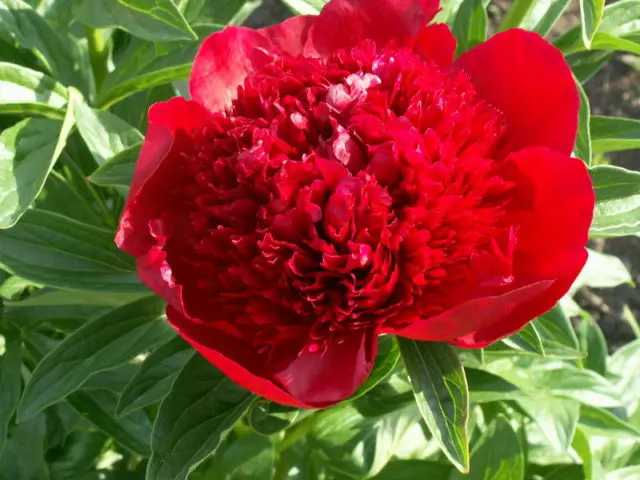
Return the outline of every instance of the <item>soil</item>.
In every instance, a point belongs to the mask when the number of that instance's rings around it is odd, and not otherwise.
[[[624,285],[611,289],[597,289],[585,288],[577,293],[576,298],[581,307],[590,313],[601,327],[612,351],[634,339],[634,334],[625,318],[631,315],[640,320],[640,237],[623,237],[606,240],[600,239],[592,241],[590,247],[599,251],[615,255],[621,259],[630,271],[637,286]],[[597,74],[584,85],[590,101],[592,115],[606,115],[640,119],[640,71],[632,68],[624,55],[617,55]],[[258,28],[278,23],[291,16],[291,12],[278,0],[263,0],[263,4],[250,16],[246,23],[249,27]],[[613,153],[600,160],[630,169],[640,171],[640,149]],[[579,23],[580,14],[577,0],[572,0],[572,4],[559,20],[550,34],[551,39],[558,36]],[[490,31],[494,31],[510,4],[511,0],[494,0],[490,13]]]

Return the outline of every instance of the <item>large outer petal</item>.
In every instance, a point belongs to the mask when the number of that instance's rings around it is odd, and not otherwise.
[[[531,320],[550,309],[567,291],[581,270],[587,258],[585,247],[594,208],[594,194],[586,167],[580,160],[552,152],[545,148],[530,148],[509,156],[501,167],[501,175],[517,184],[515,196],[510,208],[508,222],[516,225],[517,241],[514,262],[514,281],[511,290],[499,292],[469,292],[469,299],[434,317],[418,321],[403,329],[389,333],[424,341],[443,341],[464,347],[475,348],[483,347],[519,330]]]
[[[383,46],[392,41],[399,45],[409,44],[413,38],[435,15],[439,7],[439,0],[331,0],[322,10],[316,22],[313,34],[313,42],[316,49],[322,54],[327,54],[337,49],[350,47],[365,39],[374,40],[379,46]]]
[[[171,172],[161,172],[172,168],[172,163],[180,159],[177,155],[171,155],[177,137],[203,125],[210,115],[204,108],[197,103],[180,97],[176,97],[168,101],[156,103],[149,109],[147,133],[135,169],[132,183],[116,237],[116,244],[123,250],[137,257],[146,253],[155,242],[149,229],[149,221],[159,216],[166,202],[165,190],[175,180]],[[148,183],[148,188],[142,188]]]
[[[500,151],[504,154],[531,146],[544,146],[567,155],[571,153],[576,137],[579,106],[579,96],[570,69],[561,52],[536,33],[515,29],[498,34],[459,57],[453,65],[468,74],[481,97],[503,112],[508,128]]]
[[[252,346],[212,326],[188,319],[175,309],[168,307],[167,314],[169,321],[178,332],[184,338],[209,361],[241,386],[277,403],[304,408],[323,408],[334,404],[351,396],[368,376],[373,366],[377,347],[377,340],[373,331],[356,331],[342,337],[332,336],[324,352],[311,352],[305,349],[289,365],[279,372],[252,372],[236,360],[240,356],[248,354]]]
[[[457,43],[455,38],[447,25],[438,23],[421,28],[411,43],[413,50],[420,55],[423,59],[432,61],[442,68],[449,66],[453,61],[456,49]]]

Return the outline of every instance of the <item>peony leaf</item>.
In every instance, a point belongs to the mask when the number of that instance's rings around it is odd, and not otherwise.
[[[600,116],[591,116],[591,131],[594,151],[598,153],[635,149],[640,148],[640,121],[635,119]]]
[[[593,457],[588,437],[581,428],[576,428],[571,445],[582,461],[585,478],[585,480],[597,480],[603,477],[601,476],[594,476],[594,471],[598,470],[597,461]]]
[[[284,406],[269,402],[264,403],[259,401],[253,404],[247,418],[249,424],[256,432],[265,435],[272,435],[288,428],[298,419],[300,412],[298,408]]]
[[[488,19],[486,7],[488,2],[485,0],[463,0],[455,16],[452,26],[452,31],[457,41],[456,57],[482,42],[486,40]]]
[[[124,415],[156,402],[165,397],[169,392],[177,375],[194,353],[193,349],[181,337],[175,337],[150,354],[142,364],[140,369],[121,392],[116,411],[117,416]]]
[[[514,0],[507,11],[499,27],[499,31],[504,31],[513,28],[519,27],[529,11],[530,11],[537,2],[533,0]]]
[[[448,465],[434,461],[413,459],[393,459],[373,480],[414,480],[418,479],[441,480],[450,480],[453,469]]]
[[[471,457],[471,466],[469,474],[464,476],[456,472],[451,476],[449,480],[524,480],[525,468],[525,459],[518,435],[510,424],[506,417],[499,415],[489,426],[477,442]]]
[[[537,394],[534,392],[531,396],[518,399],[517,403],[537,425],[541,432],[555,452],[564,452],[568,449],[574,434],[578,421],[580,409],[580,405],[577,401],[555,398],[545,394]]]
[[[222,26],[229,25],[242,25],[252,12],[261,5],[262,0],[229,0],[213,2],[209,0],[176,0],[176,4],[183,14],[190,25],[194,27],[207,25],[218,29]],[[325,2],[322,0],[310,0],[313,2]]]
[[[162,320],[164,305],[162,301],[156,297],[148,297],[114,310],[99,318],[86,324],[67,337],[38,364],[27,385],[18,410],[19,419],[30,418],[46,407],[57,402],[78,389],[91,375],[120,365],[167,339],[172,331]]]
[[[580,322],[577,328],[577,333],[582,350],[585,352],[586,356],[583,362],[585,367],[601,375],[606,375],[607,345],[603,332],[595,321],[587,314]]]
[[[583,352],[580,350],[577,338],[569,319],[559,305],[557,305],[549,311],[532,322],[532,324],[540,336],[546,356],[552,357],[569,358],[580,358],[584,356]]]
[[[119,27],[137,37],[152,41],[173,40],[197,40],[197,36],[172,0],[76,0],[73,5],[73,12],[76,18],[82,22],[95,28]]]
[[[318,15],[325,4],[328,3],[328,0],[283,0],[283,2],[294,14],[299,15]]]
[[[467,472],[469,468],[469,453],[467,424],[469,416],[469,394],[465,374],[455,349],[447,344],[428,342],[418,342],[398,337],[398,345],[413,387],[416,401],[427,426],[445,454],[460,471]]]
[[[365,382],[350,399],[358,398],[373,388],[390,374],[396,366],[400,356],[400,353],[394,337],[390,335],[379,336],[378,343],[378,353],[376,357],[375,365],[369,376]]]
[[[620,167],[605,165],[600,165],[589,169],[596,196],[596,203],[594,219],[590,231],[591,236],[606,237],[611,237],[629,235],[640,233],[640,173],[631,171]]]
[[[533,1],[519,25],[522,28],[536,32],[543,36],[548,34],[570,4],[570,0],[539,0]]]
[[[590,109],[589,100],[584,90],[578,80],[576,78],[576,84],[580,97],[580,104],[578,130],[574,150],[574,155],[584,161],[587,165],[591,165],[592,161],[592,147],[590,127]]]
[[[128,188],[131,184],[136,164],[140,151],[141,143],[137,143],[122,150],[109,159],[95,171],[89,178],[91,182],[97,185],[106,186],[113,185]]]
[[[588,405],[581,405],[580,416],[579,423],[585,432],[593,436],[608,436],[617,438],[624,437],[640,440],[640,431],[636,428],[618,417],[609,411],[604,409]]]
[[[63,119],[67,102],[68,93],[65,87],[43,73],[10,63],[0,62],[0,113],[5,114],[36,115],[41,115],[57,119]]]
[[[229,431],[246,412],[255,397],[232,381],[214,367],[200,355],[195,355],[184,367],[176,379],[171,391],[161,404],[153,429],[151,445],[152,454],[148,464],[146,480],[184,480],[195,467],[216,450]]]
[[[0,362],[0,457],[7,438],[9,423],[18,405],[20,399],[22,384],[21,376],[22,360],[22,341],[20,337],[20,333],[14,328],[10,327],[4,330],[5,346],[5,350]]]
[[[566,60],[570,66],[576,78],[583,84],[585,83],[604,67],[611,58],[614,52],[608,51],[597,50],[595,51],[587,51],[570,54],[565,57]],[[592,136],[594,135],[593,130],[593,125],[591,125],[592,132]]]
[[[27,119],[0,133],[0,229],[9,228],[16,224],[35,199],[42,189],[49,174],[65,146],[74,123],[73,106],[79,95],[75,89],[69,89],[69,106],[62,122],[45,119]]]
[[[111,231],[82,223],[54,213],[36,209],[31,209],[25,213],[21,221],[11,229],[0,231],[0,263],[6,270],[33,282],[58,288],[96,292],[149,293],[148,289],[139,282],[131,257],[116,248]]]
[[[605,2],[604,0],[579,0],[580,7],[582,34],[582,39],[585,45],[588,49],[591,45],[591,42],[595,35],[602,20],[604,10]]]

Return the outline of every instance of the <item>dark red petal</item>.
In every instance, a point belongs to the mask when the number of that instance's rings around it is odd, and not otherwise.
[[[237,87],[242,84],[247,76],[257,71],[270,60],[274,47],[269,38],[258,31],[242,27],[228,26],[224,30],[212,34],[203,42],[195,58],[190,77],[190,92],[193,99],[211,111],[222,111],[237,94]]]
[[[263,34],[270,39],[275,48],[279,51],[294,55],[299,55],[303,54],[312,56],[316,54],[312,44],[312,29],[318,16],[307,15],[292,17],[281,23],[259,30]]]
[[[186,340],[208,360],[238,384],[274,402],[302,408],[323,408],[343,400],[353,394],[369,374],[374,362],[377,340],[373,332],[351,332],[349,336],[331,339],[323,353],[304,351],[285,369],[273,375],[265,376],[252,372],[232,358],[247,354],[247,349],[254,348],[211,326],[188,319],[171,306],[167,308],[167,317],[172,325],[182,337]],[[242,349],[238,356],[232,355]]]
[[[383,46],[392,41],[399,45],[407,45],[420,30],[424,26],[433,18],[439,7],[439,0],[331,0],[322,10],[316,22],[313,34],[313,44],[320,53],[327,54],[341,48],[352,47],[364,39],[373,39],[379,46]]]
[[[426,60],[431,60],[439,66],[443,68],[449,66],[453,61],[457,43],[455,38],[449,28],[446,24],[434,24],[421,28],[414,41],[413,49]]]
[[[500,149],[504,154],[530,146],[545,146],[564,154],[570,154],[576,138],[579,104],[579,96],[570,69],[561,52],[536,33],[515,29],[500,33],[462,55],[453,65],[467,72],[481,97],[503,112],[507,123],[507,131]]]
[[[147,133],[135,169],[131,187],[116,237],[116,244],[123,250],[137,257],[144,254],[155,243],[150,234],[148,224],[150,220],[158,217],[165,202],[163,193],[173,180],[171,172],[159,172],[159,170],[167,170],[170,165],[161,169],[164,160],[170,157],[178,132],[189,132],[193,129],[203,125],[210,114],[201,106],[195,102],[179,97],[155,104],[149,109]],[[149,182],[149,188],[142,188]]]

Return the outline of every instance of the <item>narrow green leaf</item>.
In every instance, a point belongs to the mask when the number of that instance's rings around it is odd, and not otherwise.
[[[103,165],[107,160],[129,147],[140,143],[143,138],[142,134],[136,129],[118,117],[107,111],[93,109],[83,102],[78,102],[75,107],[78,130],[84,141],[99,165]]]
[[[263,479],[268,480],[272,479],[275,471],[276,452],[274,442],[270,439],[255,433],[249,433],[232,442],[224,451],[220,451],[209,460],[206,471],[199,469],[188,478],[196,480],[208,480],[214,478],[222,478],[229,480]]]
[[[94,391],[90,392],[78,391],[68,396],[67,401],[76,411],[111,437],[119,444],[135,453],[145,456],[149,456],[149,441],[152,429],[151,423],[143,411],[139,411],[126,417],[117,419],[114,416],[114,411],[117,400],[117,394],[107,391]]]
[[[7,436],[9,422],[15,412],[19,402],[21,393],[22,342],[18,331],[12,328],[4,330],[5,343],[5,350],[0,367],[0,456],[1,456]]]
[[[58,119],[63,119],[68,94],[65,87],[43,73],[10,63],[0,62],[0,114],[41,115]]]
[[[263,435],[272,435],[288,428],[295,422],[298,417],[300,410],[296,408],[279,405],[271,402],[265,402],[258,401],[253,404],[247,416],[248,422],[255,431]]]
[[[605,479],[606,480],[640,480],[640,466],[630,466],[621,468],[607,473]]]
[[[614,52],[608,51],[586,51],[570,54],[565,57],[575,76],[581,84],[584,84],[605,66],[612,57]],[[595,145],[592,141],[592,146],[596,152],[598,152]],[[591,126],[592,136],[594,136],[593,129],[593,125]]]
[[[169,393],[175,379],[180,371],[192,356],[194,352],[190,345],[179,337],[175,337],[167,343],[161,346],[147,357],[138,371],[121,393],[116,411],[116,415],[125,415],[138,409],[159,401]]]
[[[635,119],[600,116],[591,116],[591,128],[592,140],[594,152],[599,153],[636,149],[640,148],[640,121]]]
[[[570,0],[540,0],[531,2],[531,6],[520,23],[520,28],[522,28],[536,32],[542,36],[546,36],[551,30],[557,21],[564,12],[570,3]]]
[[[499,31],[503,31],[520,26],[520,25],[536,2],[532,0],[514,0],[511,4],[499,27]]]
[[[0,229],[9,228],[16,224],[35,199],[42,189],[49,174],[65,146],[74,123],[73,108],[69,107],[62,123],[53,120],[41,119],[27,119],[4,131],[0,135]],[[69,106],[73,105],[78,95],[74,89],[69,89]]]
[[[640,233],[640,173],[609,165],[599,165],[590,169],[590,174],[594,187],[596,198],[596,205],[594,217],[590,232],[592,236],[609,237],[629,235]]]
[[[525,466],[525,459],[519,437],[505,416],[499,415],[489,426],[478,441],[471,456],[471,466],[469,474],[464,476],[458,473],[452,475],[451,480],[465,479],[472,480],[524,480]]]
[[[283,3],[296,15],[318,15],[325,4],[328,3],[328,0],[283,0]]]
[[[457,12],[453,22],[452,31],[457,41],[456,57],[463,53],[486,40],[487,36],[487,26],[488,20],[485,0],[464,0]]]
[[[109,107],[122,100],[138,92],[157,86],[182,80],[188,79],[192,64],[200,42],[158,42],[154,43],[133,39],[113,71],[108,74],[102,87],[99,91],[97,105],[103,109]]]
[[[426,460],[410,459],[403,460],[395,459],[388,463],[386,467],[373,480],[415,480],[419,479],[438,480],[450,480],[453,471],[449,465]]]
[[[633,284],[633,278],[624,263],[617,256],[601,253],[591,249],[587,249],[588,255],[587,261],[581,272],[570,289],[570,293],[577,291],[580,287],[586,286],[594,288],[613,288],[623,284]]]
[[[242,25],[248,16],[257,8],[262,4],[261,0],[226,0],[223,2],[212,2],[208,0],[177,0],[176,4],[189,24],[194,27],[203,26],[212,26],[217,28],[227,25]],[[311,0],[318,2],[323,0]]]
[[[478,403],[485,403],[515,399],[523,396],[522,391],[515,385],[492,373],[483,370],[471,368],[465,368],[465,372],[471,397],[471,401]]]
[[[375,365],[366,381],[364,383],[350,399],[358,398],[373,388],[390,374],[397,365],[400,355],[398,347],[394,337],[390,335],[385,335],[378,338],[378,353],[376,357]]]
[[[7,442],[0,458],[0,471],[3,478],[7,480],[44,480],[49,478],[47,464],[45,459],[47,438],[46,423],[46,418],[43,413],[27,421],[12,425]]]
[[[585,480],[594,480],[593,474],[594,466],[594,460],[591,451],[591,449],[587,435],[579,428],[577,428],[572,441],[572,446],[573,448],[581,459],[583,463],[583,468],[585,476]]]
[[[533,323],[529,323],[516,334],[510,336],[503,340],[505,344],[513,348],[526,351],[538,355],[545,356],[544,346],[543,346],[541,337]]]
[[[0,263],[6,270],[33,282],[58,288],[96,292],[149,293],[148,289],[141,284],[135,272],[135,267],[131,257],[117,249],[113,240],[114,234],[110,231],[81,223],[54,213],[35,209],[26,212],[19,223],[9,230],[0,231]]]
[[[546,355],[551,357],[556,356],[568,358],[578,358],[584,356],[579,347],[578,340],[569,319],[558,304],[552,309],[532,322],[540,336]]]
[[[183,480],[201,462],[217,448],[228,432],[245,413],[254,399],[253,395],[236,384],[215,368],[200,355],[195,355],[185,366],[178,376],[171,391],[161,404],[153,429],[151,446],[152,453],[147,470],[146,480]]]
[[[98,372],[116,367],[167,339],[171,331],[161,320],[163,313],[163,302],[155,297],[148,297],[117,309],[85,325],[66,338],[38,364],[27,385],[17,413],[21,419],[29,418],[46,407],[62,399],[79,388],[92,375]]]
[[[582,32],[582,38],[586,47],[589,48],[592,40],[597,31],[603,16],[605,3],[605,0],[579,0],[580,8]]]
[[[544,394],[535,394],[530,397],[521,398],[517,400],[517,403],[536,424],[555,452],[562,453],[566,452],[573,438],[578,421],[580,409],[579,403],[571,400],[560,399]]]
[[[583,362],[585,367],[603,376],[606,374],[607,344],[603,332],[593,318],[589,316],[585,316],[581,321],[577,329],[578,336],[582,350],[587,354]]]
[[[191,28],[182,14],[172,0],[76,0],[73,5],[73,14],[82,22],[95,28],[103,28],[116,27],[124,29],[133,35],[151,41],[197,39],[197,35]]]
[[[631,425],[607,410],[589,405],[581,405],[579,422],[583,429],[590,435],[607,437],[620,438],[624,437],[640,440],[640,431]]]
[[[90,181],[98,185],[105,186],[115,185],[128,188],[131,184],[136,162],[140,152],[141,144],[139,143],[126,148],[110,158],[102,165],[89,177]]]
[[[460,471],[467,472],[469,467],[469,454],[467,425],[469,414],[469,394],[464,371],[456,352],[451,346],[439,343],[418,342],[398,337],[400,352],[410,377],[418,407],[429,429],[446,455]]]
[[[592,159],[592,145],[590,127],[590,109],[589,100],[584,90],[577,79],[576,84],[580,97],[580,104],[578,130],[574,151],[576,156],[584,161],[587,165],[591,165]]]

